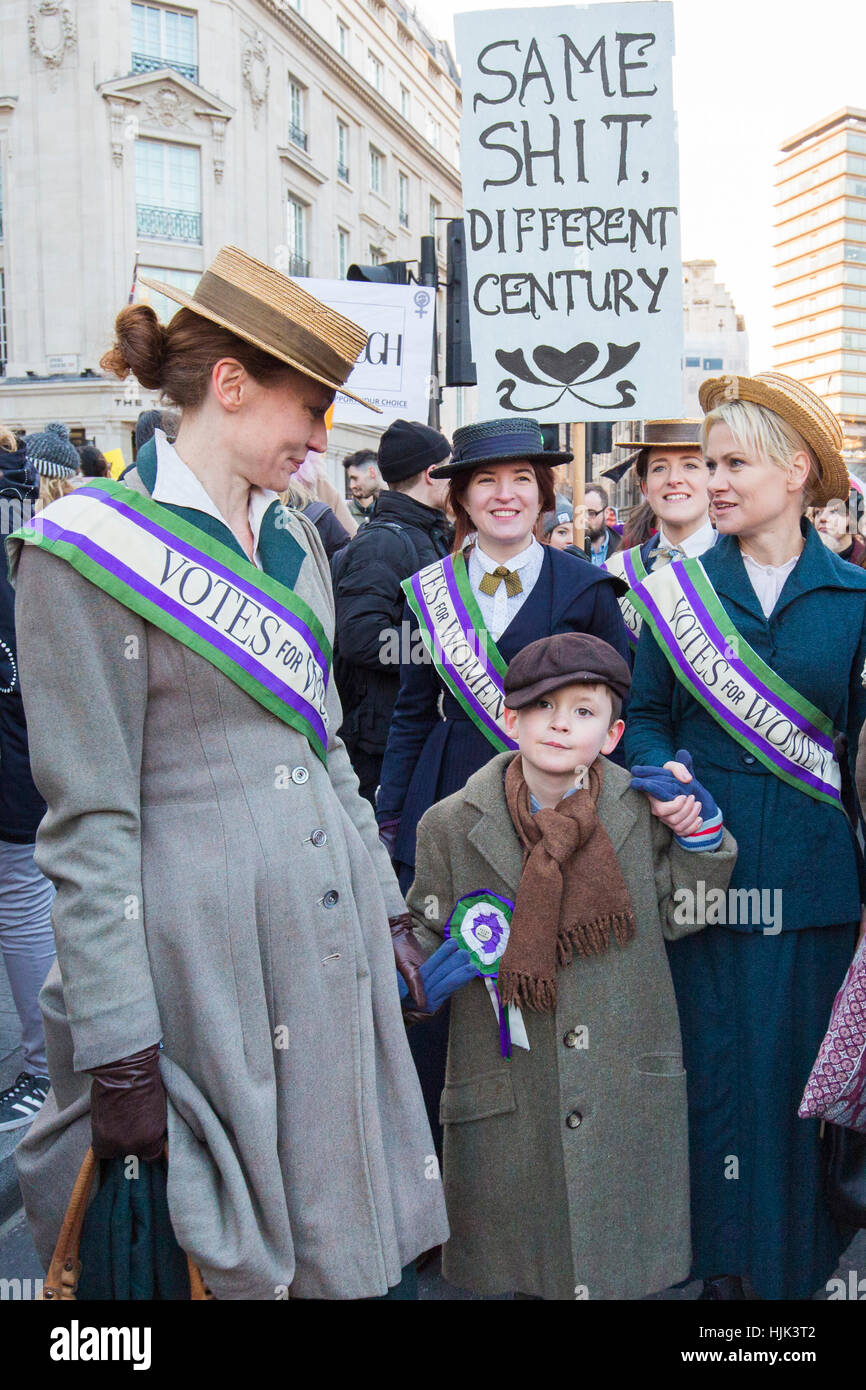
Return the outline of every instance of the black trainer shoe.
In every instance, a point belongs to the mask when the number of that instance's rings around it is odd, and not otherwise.
[[[39,1111],[46,1098],[51,1083],[48,1075],[37,1075],[21,1072],[11,1087],[0,1093],[0,1132],[13,1130],[30,1124]]]

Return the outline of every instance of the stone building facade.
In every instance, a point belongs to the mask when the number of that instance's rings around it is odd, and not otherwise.
[[[135,270],[189,290],[223,243],[235,244],[291,274],[340,279],[351,262],[418,259],[420,235],[437,232],[444,280],[445,218],[460,214],[458,151],[460,97],[453,57],[398,0],[192,0],[179,6],[140,0],[4,0],[0,10],[0,419],[29,431],[57,418],[104,449],[120,447],[131,460],[131,432],[138,411],[156,403],[137,383],[106,380],[97,364],[111,338],[113,317],[130,295]],[[337,419],[331,438],[330,471],[336,481],[341,454],[376,440],[378,430],[341,427]],[[454,428],[458,393],[446,391],[442,428]],[[153,303],[161,317],[174,311],[168,300]],[[151,294],[137,284],[136,299]]]

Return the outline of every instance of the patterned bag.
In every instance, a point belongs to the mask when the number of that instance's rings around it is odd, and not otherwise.
[[[798,1113],[801,1118],[819,1118],[866,1134],[866,936],[860,944],[834,1002],[829,1025],[807,1083]]]

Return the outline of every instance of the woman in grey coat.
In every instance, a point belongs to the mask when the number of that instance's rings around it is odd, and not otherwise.
[[[123,486],[99,480],[45,512],[12,548],[22,642],[20,663],[35,779],[49,806],[38,837],[37,861],[58,888],[53,918],[59,961],[42,994],[53,1090],[17,1155],[27,1214],[46,1264],[77,1171],[92,1136],[97,1154],[159,1154],[168,1127],[168,1202],[174,1232],[218,1298],[361,1298],[385,1295],[419,1253],[447,1238],[442,1189],[400,1010],[389,924],[406,912],[403,899],[336,730],[342,720],[334,689],[318,680],[315,664],[334,634],[328,565],[314,529],[276,497],[308,450],[325,448],[324,412],[351,370],[363,332],[251,257],[225,247],[192,296],[160,286],[184,306],[164,329],[145,305],[122,310],[106,367],[162,390],[184,410],[175,449],[161,433]],[[265,669],[284,618],[310,640],[284,645],[287,693]],[[147,580],[154,545],[163,555]]]

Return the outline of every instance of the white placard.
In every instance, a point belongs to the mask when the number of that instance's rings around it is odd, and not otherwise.
[[[398,417],[427,423],[431,384],[430,380],[434,307],[434,290],[418,285],[401,285],[298,277],[298,283],[331,308],[359,324],[368,332],[367,344],[345,385],[380,408],[383,414],[377,416],[339,392],[335,401],[335,423],[372,425],[384,429]]]
[[[676,121],[672,96],[673,12],[667,0],[475,12],[455,16],[458,59],[462,69],[461,153],[472,350],[478,373],[480,418],[527,413],[548,422],[675,417],[681,414],[682,297]]]

